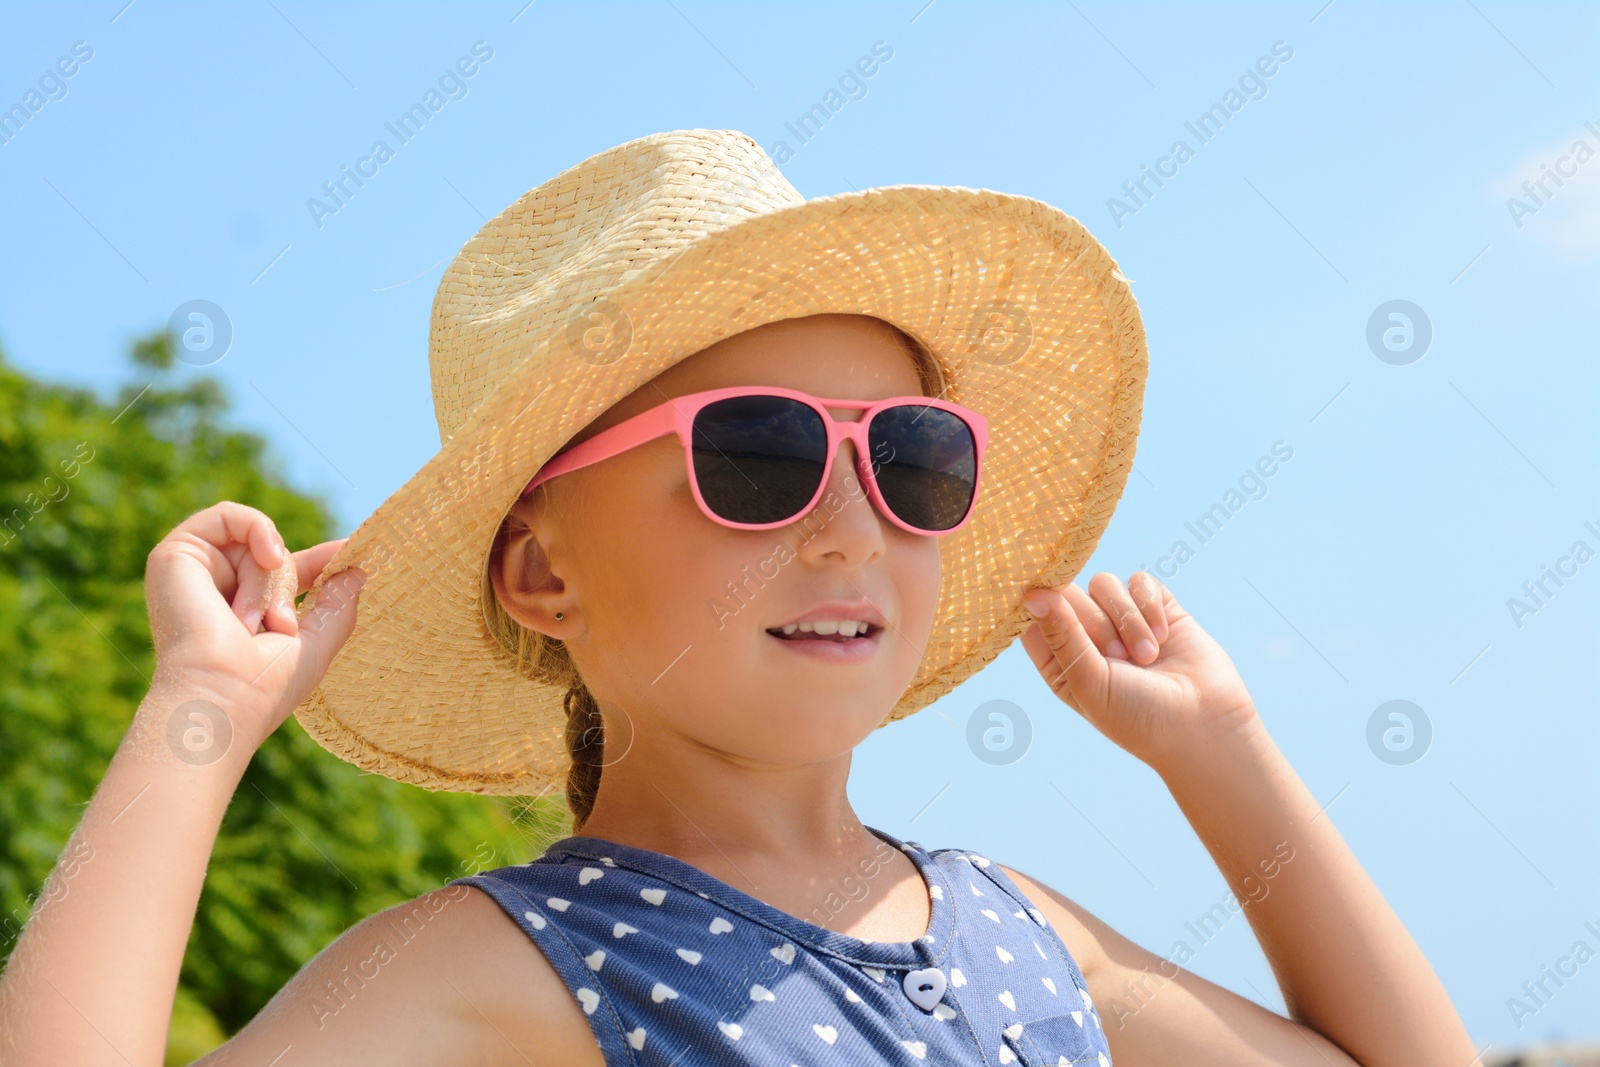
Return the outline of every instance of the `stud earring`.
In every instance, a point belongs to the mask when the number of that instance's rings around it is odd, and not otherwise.
[[[559,611],[555,613],[554,617],[558,622],[564,618],[564,614]]]

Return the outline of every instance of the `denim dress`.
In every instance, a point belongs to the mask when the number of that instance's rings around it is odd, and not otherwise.
[[[874,1063],[962,1065],[1110,1065],[1106,1036],[1080,970],[1059,936],[997,864],[969,850],[926,848],[868,827],[875,836],[912,859],[927,885],[932,909],[928,932],[913,942],[875,942],[851,937],[788,914],[674,857],[593,837],[571,836],[554,843],[536,860],[454,880],[486,891],[538,946],[581,1006],[608,1066],[720,1065],[851,1067]]]

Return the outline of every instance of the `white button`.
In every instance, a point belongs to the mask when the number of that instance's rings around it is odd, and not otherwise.
[[[909,999],[925,1012],[930,1012],[941,1001],[947,986],[946,976],[939,968],[929,967],[907,972],[903,980],[903,988]]]

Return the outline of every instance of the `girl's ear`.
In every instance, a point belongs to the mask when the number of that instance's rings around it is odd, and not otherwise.
[[[571,590],[552,566],[545,548],[550,532],[541,503],[533,498],[523,498],[514,505],[496,536],[489,563],[489,574],[495,591],[508,614],[521,625],[557,639],[568,639],[581,631],[580,614]]]

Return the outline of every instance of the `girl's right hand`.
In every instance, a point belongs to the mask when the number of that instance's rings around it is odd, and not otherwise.
[[[207,697],[224,709],[233,733],[233,745],[247,755],[253,752],[315,688],[355,625],[358,593],[367,576],[351,567],[324,583],[309,614],[297,618],[294,598],[307,591],[345,540],[335,540],[290,554],[270,518],[258,509],[223,501],[188,517],[148,554],[145,584],[157,664],[151,694],[164,690],[188,698]]]

